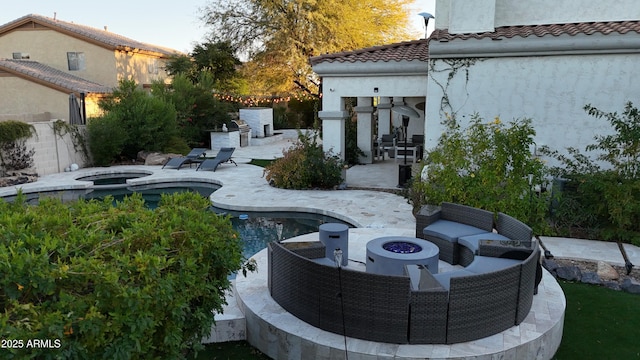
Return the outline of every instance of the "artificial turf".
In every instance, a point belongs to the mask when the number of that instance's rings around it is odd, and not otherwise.
[[[619,291],[615,291],[604,287],[568,282],[559,282],[566,296],[567,306],[565,315],[563,339],[559,349],[554,358],[558,360],[571,359],[640,359],[640,296]]]

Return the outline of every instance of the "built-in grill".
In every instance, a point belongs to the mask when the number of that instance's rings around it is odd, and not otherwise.
[[[240,147],[248,146],[249,142],[249,138],[251,129],[247,123],[243,120],[239,119],[237,120],[232,120],[229,127],[229,131],[238,131],[240,139]]]

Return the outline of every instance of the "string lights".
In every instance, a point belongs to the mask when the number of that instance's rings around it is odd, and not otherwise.
[[[217,99],[221,101],[237,103],[243,106],[248,107],[264,106],[282,103],[286,103],[294,99],[298,101],[305,101],[318,99],[317,97],[306,93],[300,93],[277,96],[265,96],[249,95],[245,96],[241,95],[223,94],[214,93],[213,96]]]

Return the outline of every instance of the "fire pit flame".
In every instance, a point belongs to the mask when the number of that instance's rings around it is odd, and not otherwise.
[[[416,253],[422,251],[422,247],[417,244],[405,241],[393,241],[382,244],[382,248],[387,251],[394,252],[392,253],[407,254]]]

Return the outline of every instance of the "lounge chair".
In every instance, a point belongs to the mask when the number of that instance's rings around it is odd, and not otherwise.
[[[182,165],[201,162],[204,155],[207,149],[205,148],[193,148],[187,155],[182,157],[170,158],[168,162],[162,167],[164,169],[165,167],[172,168],[176,168],[178,171]]]
[[[230,158],[235,150],[234,146],[226,148],[222,147],[219,151],[215,158],[202,161],[196,170],[209,170],[215,172],[217,168],[221,163],[230,162],[237,166],[236,162]]]

